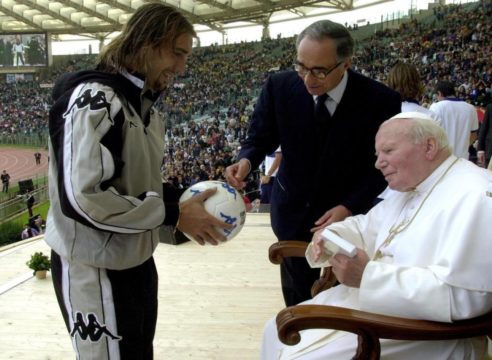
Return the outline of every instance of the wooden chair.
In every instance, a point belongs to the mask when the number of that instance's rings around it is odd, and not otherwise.
[[[476,318],[448,323],[410,319],[376,314],[339,307],[319,305],[299,305],[286,308],[279,312],[276,319],[279,339],[287,345],[296,345],[301,339],[299,331],[314,328],[334,329],[358,334],[358,345],[353,360],[373,360],[380,359],[380,339],[409,340],[445,340],[467,338],[486,335],[492,340],[492,313],[487,314]],[[280,264],[285,257],[304,257],[307,243],[299,241],[281,241],[272,245],[269,250],[270,261],[275,264]],[[327,267],[318,282],[312,288],[313,295],[332,286],[337,281]]]

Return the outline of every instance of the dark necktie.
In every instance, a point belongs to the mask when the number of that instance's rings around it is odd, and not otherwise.
[[[327,139],[328,135],[331,116],[325,104],[325,102],[328,97],[326,93],[317,97],[315,105],[314,116],[315,121],[316,145],[316,149],[319,154],[323,153]]]
[[[328,97],[329,96],[325,93],[317,97],[315,106],[314,115],[315,120],[317,124],[323,126],[327,125],[331,117],[331,116],[325,104],[325,102]]]

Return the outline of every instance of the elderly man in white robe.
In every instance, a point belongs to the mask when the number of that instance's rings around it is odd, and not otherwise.
[[[387,315],[447,322],[479,316],[492,310],[492,275],[490,225],[492,221],[492,173],[452,154],[444,130],[433,121],[422,116],[412,118],[402,113],[383,123],[376,136],[376,166],[383,174],[390,188],[396,191],[364,215],[353,216],[341,222],[331,224],[327,228],[358,247],[354,258],[339,254],[328,256],[321,230],[315,233],[306,253],[309,262],[312,267],[330,266],[341,284],[323,292],[302,304],[322,304],[345,307]],[[261,354],[263,360],[284,359],[349,359],[354,355],[357,344],[356,335],[340,331],[317,329],[301,331],[301,342],[294,346],[283,345],[278,338],[275,322],[273,318],[266,324]],[[487,341],[485,336],[460,340],[438,341],[407,341],[381,340],[382,359],[484,359],[487,355]]]

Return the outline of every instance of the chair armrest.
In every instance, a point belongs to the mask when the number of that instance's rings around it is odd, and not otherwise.
[[[305,254],[308,244],[307,242],[291,240],[286,241],[280,241],[275,243],[270,246],[269,251],[269,256],[270,262],[277,265],[282,263],[284,258],[289,257],[305,257]]]
[[[380,351],[379,339],[410,340],[445,340],[467,338],[486,335],[490,337],[492,333],[492,312],[476,318],[448,323],[420,320],[416,320],[382,315],[339,307],[320,305],[298,305],[283,309],[276,317],[279,339],[286,344],[295,345],[302,339],[298,331],[314,328],[334,329],[350,332],[359,335],[359,344],[357,354],[353,359],[379,359]]]
[[[280,265],[279,264],[283,263],[285,257],[305,257],[305,253],[308,246],[307,242],[292,240],[288,240],[286,241],[280,241],[271,245],[269,249],[269,260],[274,264]],[[319,279],[315,281],[311,289],[311,294],[313,297],[322,291],[330,288],[336,284],[337,280],[330,268],[324,268]]]

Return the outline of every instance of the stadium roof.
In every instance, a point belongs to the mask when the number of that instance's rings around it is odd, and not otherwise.
[[[148,1],[142,0],[14,0],[0,0],[0,33],[25,32],[47,32],[51,34],[74,34],[100,38],[119,30],[137,8]],[[283,0],[168,0],[163,2],[180,9],[193,23],[198,31],[214,30],[221,32],[231,28],[252,25],[264,25],[276,22],[280,22],[362,8],[390,0]]]

